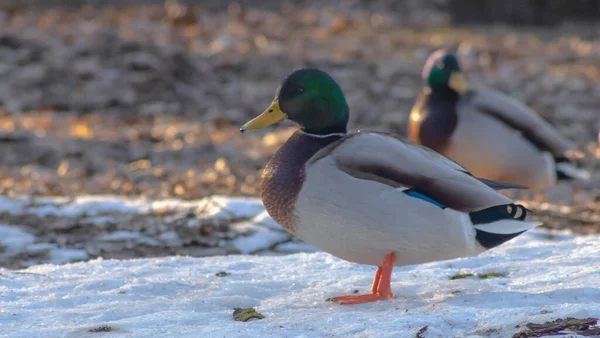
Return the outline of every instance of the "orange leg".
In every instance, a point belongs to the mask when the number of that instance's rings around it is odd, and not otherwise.
[[[333,298],[333,301],[340,304],[345,305],[359,304],[394,298],[391,289],[391,276],[394,264],[395,257],[394,252],[385,256],[383,265],[378,268],[374,280],[371,294],[342,296]]]
[[[382,267],[378,266],[376,272],[372,286],[372,292],[373,294],[377,293],[377,289],[378,290],[382,272]]]

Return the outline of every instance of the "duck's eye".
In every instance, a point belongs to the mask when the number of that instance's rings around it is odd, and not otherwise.
[[[295,94],[300,94],[304,93],[304,88],[302,87],[297,87],[295,91],[297,93]]]

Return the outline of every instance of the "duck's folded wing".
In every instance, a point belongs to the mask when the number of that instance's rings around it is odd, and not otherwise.
[[[520,102],[515,99],[500,92],[489,88],[480,88],[467,96],[464,104],[473,104],[478,111],[489,115],[501,121],[512,128],[521,132],[524,137],[534,144],[540,149],[552,153],[555,158],[569,157],[572,153],[576,153],[576,146],[570,141],[560,134],[560,132],[536,113]]]
[[[463,212],[472,212],[498,205],[510,204],[512,201],[491,188],[487,184],[472,176],[462,167],[450,160],[428,149],[406,140],[382,133],[358,133],[346,138],[333,149],[328,150],[328,155],[334,157],[338,169],[357,178],[371,180],[389,185],[394,188],[404,187],[425,195],[446,207]],[[508,186],[498,183],[502,188]]]

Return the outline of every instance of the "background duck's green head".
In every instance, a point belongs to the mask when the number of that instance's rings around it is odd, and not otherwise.
[[[277,90],[274,101],[261,115],[242,126],[241,131],[263,128],[284,119],[289,119],[299,124],[305,132],[322,135],[333,133],[345,133],[349,116],[349,109],[344,95],[341,89],[334,79],[326,73],[317,69],[300,69],[289,75]]]
[[[429,57],[425,64],[422,75],[425,80],[432,91],[444,91],[451,90],[459,93],[463,93],[469,90],[470,87],[468,82],[461,71],[459,61],[455,55],[444,50],[438,50]]]

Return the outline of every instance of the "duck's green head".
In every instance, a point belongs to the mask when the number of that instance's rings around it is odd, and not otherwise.
[[[429,88],[433,91],[444,91],[451,90],[461,94],[467,92],[470,88],[468,81],[461,71],[459,62],[456,56],[443,50],[438,50],[431,55],[426,62],[424,68],[422,75],[426,81]]]
[[[344,95],[340,87],[333,78],[323,71],[316,69],[300,69],[289,75],[282,83],[278,89],[272,103],[263,113],[240,128],[242,132],[247,130],[260,129],[285,119],[291,120],[299,124],[305,132],[320,135],[346,132],[349,115],[349,109]]]

